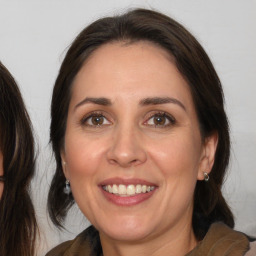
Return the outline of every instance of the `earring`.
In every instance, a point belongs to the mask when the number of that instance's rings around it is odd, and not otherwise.
[[[69,180],[66,180],[64,189],[63,190],[64,193],[68,195],[71,193],[70,182]]]
[[[207,172],[204,172],[204,181],[207,182],[209,181],[209,176]]]

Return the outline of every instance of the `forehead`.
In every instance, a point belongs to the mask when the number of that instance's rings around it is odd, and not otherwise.
[[[106,44],[98,48],[86,61],[78,73],[73,83],[72,94],[72,98],[79,98],[83,96],[106,96],[113,97],[113,92],[118,92],[118,96],[124,93],[127,97],[133,92],[137,94],[143,94],[147,93],[147,97],[154,96],[164,96],[168,92],[172,94],[171,96],[185,98],[182,100],[191,100],[191,96],[189,88],[185,80],[176,67],[174,57],[169,54],[166,50],[150,42],[141,41],[134,43],[116,42]]]
[[[102,68],[111,67],[112,72],[110,74],[116,73],[122,69],[126,70],[126,72],[134,70],[142,65],[143,65],[146,73],[148,71],[147,67],[151,67],[153,68],[162,61],[162,64],[168,64],[172,63],[175,67],[175,61],[173,56],[169,54],[166,50],[159,46],[155,44],[148,41],[128,42],[119,42],[115,42],[109,43],[104,44],[97,49],[87,58],[82,67],[78,73],[78,75],[86,70],[93,69],[98,68],[98,71],[103,71]]]

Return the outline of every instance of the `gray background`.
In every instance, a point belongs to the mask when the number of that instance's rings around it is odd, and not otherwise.
[[[256,116],[255,112],[256,108],[256,0],[207,0],[185,0],[139,1],[125,0],[121,1],[109,0],[96,0],[92,1],[80,0],[73,1],[63,0],[30,0],[0,0],[0,59],[12,73],[18,82],[33,123],[38,150],[37,175],[33,181],[32,192],[41,231],[41,239],[38,245],[39,255],[43,255],[48,249],[62,241],[72,238],[88,224],[81,216],[78,209],[74,207],[67,220],[67,231],[58,232],[50,223],[46,213],[46,198],[51,178],[54,168],[54,163],[48,143],[49,139],[49,111],[52,88],[61,62],[69,45],[77,34],[89,23],[100,17],[122,12],[128,8],[139,7],[154,8],[171,16],[186,26],[199,40],[211,58],[222,81],[226,98],[226,109],[230,120],[232,145],[232,158],[227,179],[223,191],[234,212],[236,219],[236,228],[256,236]]]

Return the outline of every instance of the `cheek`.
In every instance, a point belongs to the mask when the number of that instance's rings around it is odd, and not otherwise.
[[[192,204],[194,191],[196,183],[200,159],[200,150],[201,148],[200,139],[196,139],[189,133],[184,133],[181,135],[177,134],[157,143],[154,143],[154,147],[151,146],[150,150],[150,155],[153,160],[155,166],[159,171],[159,176],[163,177],[161,186],[162,185],[165,195],[170,195],[172,196],[163,197],[167,206],[173,211],[173,205],[175,205],[183,211],[190,205]]]
[[[158,170],[158,175],[160,182],[160,191],[162,199],[162,203],[159,207],[159,211],[166,212],[168,215],[167,219],[178,218],[184,214],[184,212],[191,211],[193,204],[193,199],[194,191],[197,179],[197,173],[200,154],[200,144],[193,141],[190,136],[183,134],[180,137],[177,133],[176,136],[169,137],[168,139],[154,143],[154,147],[151,146],[149,153],[153,163],[152,167]]]
[[[68,167],[68,171],[70,176],[85,175],[93,175],[96,171],[102,160],[102,156],[104,155],[105,147],[103,141],[98,139],[91,140],[86,138],[81,138],[81,136],[66,136],[65,145],[65,157]]]
[[[190,177],[195,175],[196,177],[200,159],[200,144],[195,142],[190,136],[180,136],[182,137],[175,136],[175,137],[167,139],[163,141],[159,141],[158,143],[154,143],[154,147],[151,146],[149,153],[154,162],[158,165],[158,167],[166,177],[171,176],[171,177],[175,176],[179,177],[182,176],[186,176]]]

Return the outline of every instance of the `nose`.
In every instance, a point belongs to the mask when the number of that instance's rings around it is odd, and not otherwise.
[[[117,128],[113,136],[113,140],[111,141],[111,145],[107,153],[108,161],[112,164],[116,164],[124,168],[141,164],[145,162],[147,158],[147,155],[143,143],[141,136],[137,130],[133,127],[129,127],[121,128]]]

